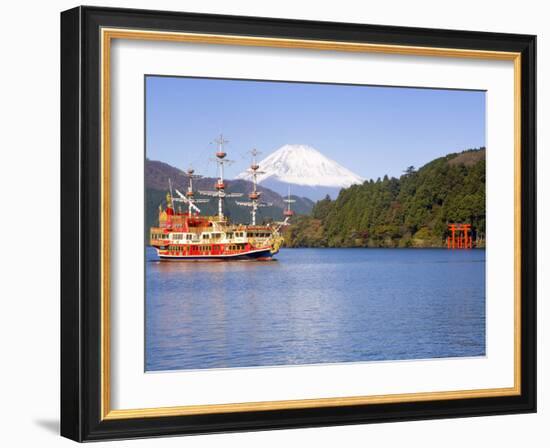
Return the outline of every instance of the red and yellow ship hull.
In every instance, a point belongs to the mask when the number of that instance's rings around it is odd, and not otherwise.
[[[219,244],[220,245],[195,245],[165,246],[155,247],[157,254],[162,261],[219,261],[242,260],[251,260],[262,261],[269,260],[279,251],[270,246],[262,247],[253,247],[248,244],[241,248],[236,248],[232,245]]]

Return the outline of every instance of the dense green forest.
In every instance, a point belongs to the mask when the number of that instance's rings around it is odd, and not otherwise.
[[[417,170],[411,166],[398,178],[385,176],[381,179],[366,181],[360,185],[354,185],[341,191],[336,199],[332,200],[328,197],[316,203],[310,215],[298,216],[293,219],[293,224],[286,229],[285,239],[287,247],[442,247],[445,243],[448,222],[472,223],[475,237],[479,247],[485,244],[485,147],[448,155],[434,160]]]

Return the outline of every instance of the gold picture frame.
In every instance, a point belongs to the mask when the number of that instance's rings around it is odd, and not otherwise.
[[[99,353],[97,385],[99,389],[98,403],[86,411],[88,421],[97,421],[93,429],[89,424],[87,435],[82,432],[82,422],[76,423],[67,417],[63,431],[68,437],[83,440],[132,436],[132,431],[127,426],[142,418],[150,422],[146,434],[163,433],[156,421],[163,418],[183,419],[193,416],[205,416],[234,414],[234,419],[244,413],[325,409],[337,415],[339,408],[364,410],[368,406],[375,412],[375,405],[414,403],[421,407],[423,403],[440,402],[452,407],[454,401],[480,399],[505,400],[509,407],[519,409],[527,400],[533,410],[532,384],[526,389],[526,381],[532,382],[532,366],[534,360],[531,348],[525,352],[526,345],[532,338],[525,338],[526,331],[534,331],[521,326],[525,322],[533,322],[533,311],[526,302],[525,282],[525,269],[532,273],[534,260],[531,247],[522,236],[522,223],[531,218],[533,205],[525,195],[525,185],[533,180],[525,177],[526,170],[532,170],[534,145],[524,131],[531,128],[533,117],[526,112],[533,107],[528,92],[534,92],[534,76],[531,71],[533,36],[502,36],[502,49],[491,48],[489,36],[472,36],[465,32],[448,32],[443,36],[432,30],[424,30],[426,42],[407,45],[407,35],[397,42],[387,30],[375,30],[382,38],[386,32],[386,42],[375,41],[365,24],[365,42],[313,38],[299,38],[277,37],[272,29],[269,36],[251,35],[243,30],[243,34],[229,34],[213,17],[211,25],[218,32],[200,32],[194,29],[194,18],[174,13],[144,12],[145,21],[156,24],[153,30],[139,23],[132,25],[134,18],[128,11],[81,7],[64,13],[64,26],[67,34],[81,33],[81,38],[93,39],[99,54],[95,55],[99,76],[98,105],[100,120],[97,136],[99,145],[99,221],[99,320],[97,328]],[[195,405],[133,409],[111,409],[111,396],[110,248],[111,122],[111,44],[117,39],[191,43],[350,52],[512,61],[514,66],[514,145],[515,163],[514,186],[514,285],[514,387],[503,388],[361,396],[206,405]],[[73,58],[83,49],[71,47],[72,57],[66,56],[66,67],[81,63]],[[345,35],[347,27],[337,24],[320,24],[318,29],[339,30]],[[85,34],[76,24],[83,21],[92,24],[93,35]],[[298,24],[282,22],[269,22],[273,26],[287,27],[280,34],[286,34],[288,27],[299,29]],[[179,19],[184,30],[174,31],[167,22]],[[460,47],[460,42],[471,42],[474,37],[478,48]],[[179,433],[201,432],[201,424],[197,424],[192,430],[175,431]],[[96,428],[118,422],[123,426],[102,430]],[[476,415],[463,410],[457,409],[460,415]],[[79,361],[70,358],[63,361],[69,365]],[[83,398],[73,398],[84,408]],[[167,29],[158,29],[164,19]],[[67,70],[65,77],[74,75],[74,71]],[[66,250],[82,250],[80,246]],[[73,393],[74,385],[65,394]],[[243,425],[242,430],[255,427]],[[67,127],[74,127],[76,123],[68,123]],[[72,85],[70,94],[76,94]]]

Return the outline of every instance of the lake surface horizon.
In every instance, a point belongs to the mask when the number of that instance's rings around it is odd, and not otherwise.
[[[402,360],[482,356],[486,355],[485,274],[485,250],[341,248],[301,249],[283,249],[272,262],[160,262],[153,249],[146,250],[145,319],[145,371],[279,366],[350,362]]]

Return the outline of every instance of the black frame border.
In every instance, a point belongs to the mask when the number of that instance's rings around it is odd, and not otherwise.
[[[536,36],[526,35],[309,21],[81,6],[61,13],[61,435],[77,441],[81,441],[306,427],[536,412],[536,256]],[[521,359],[521,394],[516,396],[444,400],[406,403],[375,404],[331,407],[112,420],[101,420],[101,246],[101,169],[100,120],[101,86],[100,31],[101,27],[239,35],[296,39],[305,39],[512,52],[521,53]]]

